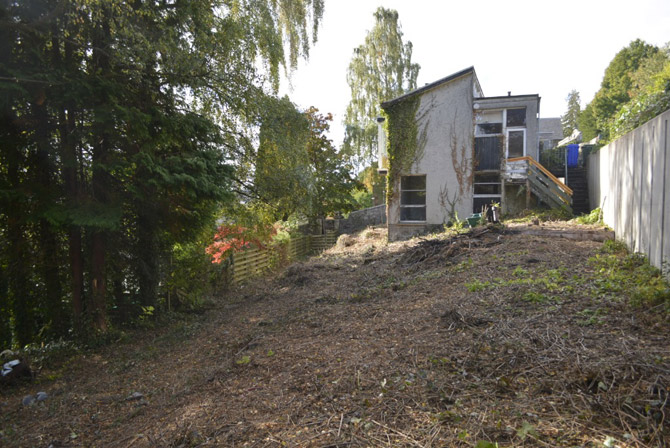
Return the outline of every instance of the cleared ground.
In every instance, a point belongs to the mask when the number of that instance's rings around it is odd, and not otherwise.
[[[77,356],[64,365],[40,372],[38,383],[0,391],[2,446],[304,446],[308,447],[411,446],[419,447],[560,446],[663,446],[670,437],[668,390],[670,383],[670,328],[664,307],[630,307],[644,287],[616,270],[618,266],[637,262],[634,257],[603,251],[603,243],[515,233],[499,228],[479,228],[468,235],[434,237],[387,245],[382,230],[369,230],[355,237],[342,236],[337,246],[320,256],[291,266],[276,275],[231,291],[211,311],[165,328],[138,332],[133,340]],[[50,395],[43,405],[22,406],[21,398],[42,389]]]

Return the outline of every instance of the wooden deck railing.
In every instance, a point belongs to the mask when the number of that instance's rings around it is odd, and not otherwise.
[[[515,162],[526,161],[533,166],[538,169],[543,173],[550,179],[561,189],[566,193],[572,197],[574,191],[562,182],[543,166],[539,163],[531,156],[525,156],[523,157],[509,158],[506,162]]]

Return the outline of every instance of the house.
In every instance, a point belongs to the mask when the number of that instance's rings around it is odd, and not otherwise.
[[[539,118],[539,145],[540,153],[545,150],[550,150],[557,147],[559,142],[563,139],[563,134],[562,121],[560,117],[555,118]]]
[[[434,229],[481,211],[483,206],[493,203],[500,203],[503,213],[514,212],[541,202],[554,207],[570,207],[570,190],[537,162],[539,154],[539,118],[540,98],[537,94],[485,97],[474,69],[470,67],[381,104],[385,117],[379,117],[379,172],[387,175],[387,219],[390,241],[397,240]]]

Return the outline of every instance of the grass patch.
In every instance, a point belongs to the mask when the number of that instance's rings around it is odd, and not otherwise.
[[[666,313],[670,313],[670,285],[663,277],[660,270],[650,265],[646,257],[640,254],[631,254],[621,242],[611,240],[606,242],[599,253],[589,259],[589,263],[596,269],[593,284],[594,291],[601,297],[610,296],[628,298],[629,304],[635,307],[661,307],[665,309]]]
[[[530,223],[536,221],[542,222],[557,221],[567,221],[573,219],[574,217],[572,213],[566,209],[545,209],[547,210],[533,209],[530,210],[526,209],[516,215],[504,219],[504,223]]]
[[[470,292],[476,292],[481,291],[491,286],[491,282],[487,281],[482,282],[476,279],[472,282],[464,284]]]

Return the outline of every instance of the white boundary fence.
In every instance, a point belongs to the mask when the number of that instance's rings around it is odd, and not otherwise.
[[[670,263],[670,179],[669,128],[670,109],[631,132],[604,147],[589,157],[588,165],[589,195],[592,207],[602,206],[604,222],[614,229],[617,238],[626,244],[630,251],[646,254],[651,264],[663,270],[665,274],[669,275]]]

